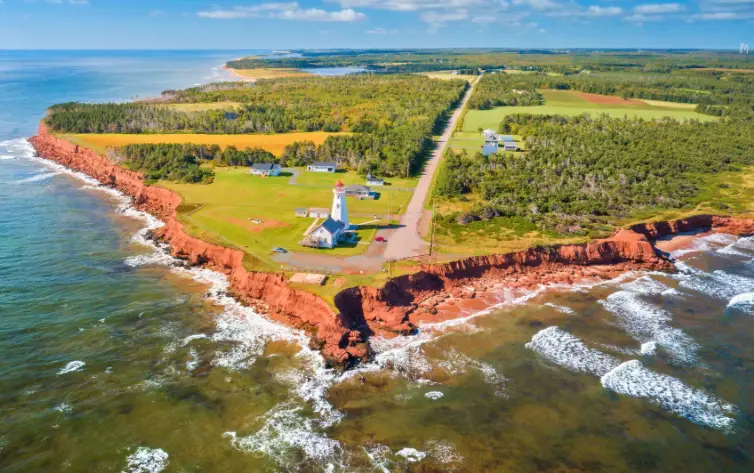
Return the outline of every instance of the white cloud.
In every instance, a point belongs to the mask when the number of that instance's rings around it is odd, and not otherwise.
[[[553,0],[513,0],[512,3],[517,6],[526,6],[536,11],[542,12],[547,11],[559,10],[563,8],[562,5]]]
[[[737,12],[714,12],[710,13],[703,13],[691,15],[687,18],[692,21],[694,20],[709,21],[724,21],[741,20],[750,19],[754,18],[754,12],[745,13]]]
[[[257,18],[263,17],[287,20],[330,22],[352,22],[366,20],[366,15],[349,8],[336,11],[329,11],[317,8],[302,9],[297,2],[282,3],[278,1],[250,6],[237,6],[230,9],[219,9],[197,12],[198,17],[212,19],[224,19]]]
[[[497,21],[497,17],[496,16],[488,15],[481,15],[479,16],[473,17],[471,21],[474,23],[483,24],[488,24],[493,23]]]
[[[633,11],[638,14],[642,15],[646,15],[669,14],[682,12],[686,10],[685,6],[678,3],[665,3],[661,4],[645,4],[634,7]]]
[[[435,32],[441,28],[444,27],[447,22],[461,21],[468,18],[468,11],[464,9],[457,9],[459,10],[442,12],[430,11],[425,12],[420,15],[421,20],[429,24],[431,32]]]
[[[489,0],[333,0],[344,8],[352,8],[365,7],[407,12],[411,11],[430,10],[440,9],[441,10],[450,10],[463,9],[488,4]]]
[[[595,17],[608,16],[615,16],[619,15],[623,13],[623,9],[619,7],[606,7],[594,6],[590,6],[584,11],[584,16],[591,16]]]
[[[377,28],[371,29],[366,31],[366,34],[375,35],[389,35],[398,34],[398,30],[396,29],[387,29],[379,27]]]

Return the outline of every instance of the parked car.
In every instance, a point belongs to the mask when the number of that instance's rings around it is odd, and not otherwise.
[[[375,241],[378,242],[383,243],[387,241],[384,237],[380,236],[379,236],[375,238]]]
[[[279,247],[277,247],[272,250],[274,253],[278,253],[283,254],[287,253],[287,250],[283,248]]]

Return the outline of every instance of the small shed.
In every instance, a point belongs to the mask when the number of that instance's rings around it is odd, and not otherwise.
[[[281,168],[280,164],[268,163],[256,163],[251,166],[250,174],[254,175],[263,176],[279,176],[281,172]]]
[[[326,208],[310,208],[308,212],[310,217],[315,218],[329,218],[330,216],[330,210]]]
[[[371,175],[372,174],[367,174],[366,179],[366,184],[369,186],[384,186],[385,184],[385,180]]]
[[[307,166],[307,171],[312,172],[326,172],[333,173],[337,171],[337,164],[334,162],[314,162]]]
[[[296,207],[295,212],[296,217],[300,218],[304,218],[308,216],[309,214],[309,209],[305,208],[297,208]]]

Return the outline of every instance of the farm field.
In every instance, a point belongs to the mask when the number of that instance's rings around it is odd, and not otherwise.
[[[427,72],[420,74],[433,79],[447,80],[462,79],[468,81],[474,80],[478,76],[470,75],[466,75],[452,74],[452,71],[437,71],[433,72]]]
[[[162,181],[159,185],[179,193],[184,199],[179,217],[191,233],[214,242],[241,248],[268,269],[277,265],[271,258],[272,248],[281,247],[291,251],[343,256],[359,255],[365,251],[376,233],[375,215],[381,216],[387,214],[390,209],[394,215],[402,214],[413,192],[374,188],[382,194],[378,200],[361,200],[347,198],[352,225],[373,221],[357,232],[361,243],[341,246],[332,250],[310,249],[298,245],[307,229],[313,222],[313,218],[297,218],[294,209],[302,207],[317,207],[330,208],[332,203],[332,189],[338,180],[348,183],[363,183],[363,179],[354,172],[331,174],[306,173],[302,168],[295,169],[302,173],[297,179],[297,185],[290,185],[290,174],[276,177],[262,177],[249,175],[247,168],[215,168],[216,177],[213,183],[208,185],[184,184]],[[255,218],[262,223],[254,223]],[[403,185],[411,184],[406,180]]]
[[[87,147],[101,153],[110,147],[120,147],[131,144],[142,144],[167,143],[207,145],[217,144],[224,148],[232,145],[238,148],[257,147],[262,148],[276,155],[280,155],[288,144],[298,141],[311,141],[318,145],[322,144],[331,135],[348,134],[346,133],[310,132],[293,132],[277,134],[250,134],[246,135],[236,134],[97,134],[72,134],[62,135],[66,140]]]
[[[681,104],[657,101],[631,100],[624,100],[617,97],[600,96],[570,91],[540,90],[545,99],[545,104],[536,106],[498,107],[491,110],[469,110],[465,118],[462,131],[467,132],[477,132],[481,129],[491,128],[496,129],[505,116],[520,113],[543,114],[556,114],[570,116],[576,116],[584,113],[599,114],[607,114],[613,117],[620,118],[625,116],[652,119],[667,117],[683,120],[694,119],[702,121],[710,121],[718,119],[708,115],[700,114],[687,107],[691,104]],[[597,103],[599,97],[604,97],[604,101],[612,102],[607,104]],[[478,144],[481,146],[481,136]]]
[[[312,74],[308,72],[296,69],[286,68],[260,68],[256,69],[228,69],[235,75],[247,79],[273,79],[293,77],[302,77],[311,76]]]

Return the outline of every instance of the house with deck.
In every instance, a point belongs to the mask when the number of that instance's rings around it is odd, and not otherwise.
[[[334,248],[340,241],[344,239],[346,226],[343,222],[335,220],[331,217],[329,217],[309,234],[302,244],[306,246],[318,248]]]
[[[312,172],[324,172],[335,173],[337,170],[337,164],[334,162],[313,162],[307,166],[307,171]]]
[[[256,163],[251,166],[250,172],[252,175],[263,176],[279,176],[281,172],[281,165],[273,163]]]

